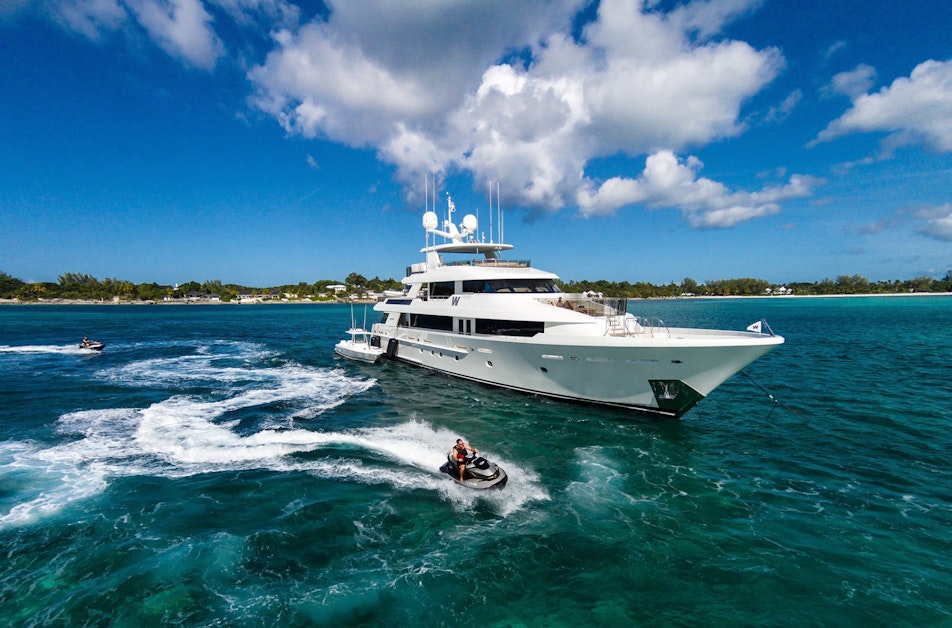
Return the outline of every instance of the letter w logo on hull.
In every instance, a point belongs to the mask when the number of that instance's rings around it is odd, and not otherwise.
[[[451,302],[452,306],[457,306],[460,301],[460,297],[458,296],[452,296],[451,298]]]

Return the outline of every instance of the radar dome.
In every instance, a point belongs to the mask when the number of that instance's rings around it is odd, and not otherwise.
[[[464,216],[462,223],[463,228],[471,233],[476,231],[478,227],[478,223],[476,217],[472,214],[468,214]]]
[[[438,224],[438,217],[436,213],[431,211],[426,211],[423,216],[423,225],[424,229],[428,230],[432,230],[437,228]]]

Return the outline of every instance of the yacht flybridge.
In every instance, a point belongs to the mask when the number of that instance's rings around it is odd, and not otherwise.
[[[477,241],[477,220],[472,214],[465,216],[459,228],[448,218],[440,231],[436,213],[427,210],[422,219],[427,238],[424,261],[408,267],[402,296],[385,298],[374,307],[384,318],[372,327],[371,344],[382,348],[390,358],[483,383],[555,398],[621,407],[671,417],[680,417],[727,379],[784,341],[782,337],[763,332],[760,321],[744,331],[711,330],[667,327],[660,319],[638,317],[627,312],[627,299],[560,292],[557,275],[533,268],[528,261],[502,259],[499,254],[514,248],[509,243]],[[449,199],[449,218],[455,208]]]

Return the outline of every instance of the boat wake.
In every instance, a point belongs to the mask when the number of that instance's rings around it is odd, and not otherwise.
[[[143,408],[111,408],[70,412],[59,417],[55,426],[60,442],[51,446],[32,441],[0,442],[0,482],[15,488],[0,497],[0,527],[23,525],[52,516],[74,503],[99,495],[118,477],[149,476],[176,479],[201,474],[255,470],[305,474],[333,481],[388,485],[397,490],[433,490],[459,508],[467,508],[479,499],[504,516],[532,499],[548,499],[536,476],[512,462],[493,456],[511,474],[509,488],[493,495],[478,495],[447,480],[437,471],[456,435],[415,420],[389,426],[324,431],[312,428],[311,420],[363,393],[377,384],[373,379],[348,376],[344,370],[309,367],[291,363],[276,366],[242,365],[255,351],[254,347],[226,351],[144,360],[101,372],[101,379],[130,386],[197,387],[206,391],[199,394],[175,394]]]
[[[18,354],[25,355],[48,354],[87,355],[97,355],[99,353],[80,348],[77,343],[68,345],[30,345],[18,346],[0,345],[0,354]]]

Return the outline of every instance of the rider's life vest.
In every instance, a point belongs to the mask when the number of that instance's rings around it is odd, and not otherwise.
[[[458,445],[454,445],[454,452],[457,460],[461,462],[465,460],[466,454],[466,448]]]

